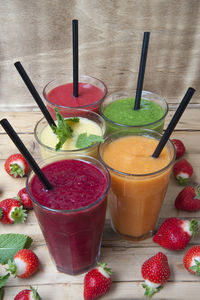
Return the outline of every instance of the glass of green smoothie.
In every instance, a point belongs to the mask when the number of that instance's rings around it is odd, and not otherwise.
[[[162,133],[164,125],[165,118],[168,112],[168,105],[166,101],[160,96],[151,92],[143,90],[141,96],[140,109],[134,111],[134,106],[135,100],[134,96],[136,92],[134,90],[132,93],[123,91],[113,93],[107,96],[103,101],[100,106],[100,113],[106,122],[107,128],[107,132],[113,132],[123,128],[129,128],[133,130],[140,128],[148,128],[156,131]]]

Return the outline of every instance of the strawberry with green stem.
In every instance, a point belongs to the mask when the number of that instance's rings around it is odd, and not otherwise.
[[[150,297],[152,296],[163,288],[163,284],[168,281],[168,280],[170,276],[170,269],[168,264],[168,260],[166,256],[166,255],[161,252],[158,252],[157,254],[152,257],[151,257],[143,263],[141,270],[142,275],[145,280],[145,284],[141,285],[145,288],[145,294],[143,295]]]
[[[184,265],[188,272],[189,272],[196,275],[200,276],[200,246],[192,246],[185,254],[183,260]]]
[[[107,268],[105,263],[98,263],[98,266],[87,273],[84,278],[84,300],[93,300],[98,298],[107,293],[111,286],[112,280],[111,281],[111,276],[112,272],[110,268]]]
[[[25,222],[27,216],[26,211],[21,204],[17,199],[9,198],[1,201],[0,202],[0,222],[2,222],[4,224],[9,224],[24,223],[24,220]]]
[[[21,177],[23,177],[27,175],[30,169],[30,168],[27,162],[21,153],[17,153],[19,154],[14,154],[8,157],[4,165],[4,167],[7,173],[11,176],[16,178]]]
[[[15,296],[14,300],[42,300],[42,299],[38,293],[36,289],[31,286],[30,285],[30,289],[26,289],[21,291]]]
[[[193,237],[197,234],[199,226],[198,222],[197,221],[193,219],[189,221],[190,220],[184,220],[177,218],[173,217],[165,220],[161,225],[157,232],[153,237],[153,241],[163,247],[172,250],[181,250],[185,248],[187,246],[191,239]]]
[[[27,278],[29,277],[37,271],[39,267],[39,260],[37,256],[32,250],[28,249],[20,249],[15,255],[12,261],[10,260],[9,259],[8,263],[9,269],[8,267],[7,271],[10,271],[12,275],[13,275],[16,277],[23,278]]]
[[[190,211],[198,211],[200,208],[200,185],[194,187],[192,186],[188,186],[184,188],[183,189],[178,195],[175,200],[175,203],[174,203],[177,210]]]
[[[183,158],[174,164],[173,171],[174,176],[180,185],[188,185],[190,179],[193,173],[193,168],[189,162],[185,159],[184,160]]]

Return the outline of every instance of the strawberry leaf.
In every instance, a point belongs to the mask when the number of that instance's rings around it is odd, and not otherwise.
[[[156,293],[160,291],[163,287],[164,286],[160,286],[156,288],[153,288],[153,287],[146,285],[148,284],[142,284],[143,288],[145,288],[145,292],[144,295],[150,297],[151,297]]]
[[[10,273],[5,274],[7,275],[1,276],[0,277],[0,289],[5,286],[5,284],[7,281],[10,275]]]
[[[0,220],[2,218],[3,212],[2,208],[0,208]]]
[[[37,300],[42,300],[42,299],[38,293],[36,289],[31,286],[30,288],[33,294],[33,298]]]
[[[87,147],[88,147],[94,144],[94,143],[103,142],[104,140],[102,136],[95,135],[93,134],[87,135],[87,133],[83,133],[79,135],[76,143],[76,147],[80,149]]]
[[[15,176],[16,178],[19,174],[21,178],[22,177],[25,175],[24,169],[23,169],[17,164],[10,164],[10,173]]]
[[[23,234],[1,234],[0,237],[0,263],[3,264],[7,264],[9,259],[12,260],[14,256],[19,250],[23,249],[27,249],[31,246],[32,240],[33,239],[28,236]]]

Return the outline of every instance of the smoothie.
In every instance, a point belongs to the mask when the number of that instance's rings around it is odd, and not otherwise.
[[[164,119],[168,109],[167,105],[164,100],[157,95],[147,92],[143,91],[143,98],[141,98],[140,109],[136,110],[132,109],[134,108],[135,98],[127,97],[123,97],[123,93],[119,94],[119,98],[117,98],[117,94],[112,94],[106,99],[102,103],[100,108],[100,112],[106,121],[108,127],[108,131],[115,131],[120,129],[123,127],[134,128],[143,127],[152,129],[157,131],[161,133],[163,129],[164,123]]]
[[[61,152],[67,150],[67,151],[74,150],[79,150],[81,149],[77,147],[77,143],[78,139],[81,134],[87,133],[87,136],[92,134],[95,135],[103,137],[103,133],[101,127],[96,123],[95,122],[85,118],[79,117],[79,122],[75,123],[71,123],[70,126],[73,131],[73,134],[71,138],[67,139],[61,148]],[[46,158],[52,155],[52,153],[54,150],[58,141],[57,137],[53,132],[50,126],[46,124],[46,125],[43,129],[38,137],[38,140],[39,138],[41,144],[46,146],[47,147],[40,146],[40,150],[43,158]],[[96,143],[91,146],[93,147],[88,147],[88,149],[84,149],[84,151],[82,151],[82,154],[89,155],[95,157],[97,157],[97,153],[98,143]]]
[[[87,109],[98,113],[99,109],[99,105],[104,98],[107,92],[107,89],[103,82],[95,78],[85,75],[80,77],[80,81],[78,84],[78,97],[73,97],[73,83],[66,83],[66,76],[58,75],[58,79],[53,81],[46,85],[44,89],[43,94],[47,102],[47,107],[53,118],[55,116],[54,107],[58,105],[59,109],[66,107],[74,107]]]
[[[34,210],[47,244],[49,250],[59,271],[70,274],[77,274],[83,272],[95,263],[98,258],[105,218],[106,206],[106,196],[109,186],[109,174],[103,166],[97,160],[83,156],[83,159],[71,159],[55,161],[44,166],[42,170],[53,186],[53,190],[46,191],[37,177],[33,173],[27,184],[28,192],[33,200]],[[87,159],[87,161],[82,160]]]
[[[158,143],[156,138],[151,136],[151,132],[157,133],[150,130],[144,136],[140,134],[136,135],[127,134],[126,136],[119,135],[115,135],[115,139],[111,134],[107,139],[100,147],[100,156],[110,171],[111,177],[111,191],[109,195],[109,206],[112,220],[112,224],[115,230],[126,239],[138,240],[149,236],[155,228],[160,209],[167,189],[174,156],[174,148],[170,141],[157,159],[151,157]]]

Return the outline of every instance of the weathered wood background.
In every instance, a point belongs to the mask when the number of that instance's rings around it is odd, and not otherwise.
[[[149,49],[145,76],[144,89],[152,91],[165,97],[169,103],[179,103],[187,88],[191,86],[197,89],[191,103],[200,103],[199,91],[200,73],[200,57],[199,53],[200,45],[200,0],[194,0],[53,0],[43,0],[39,1],[25,0],[1,0],[0,21],[0,111],[13,110],[27,110],[37,109],[34,102],[13,65],[16,61],[20,60],[41,95],[44,85],[54,78],[60,70],[67,69],[70,82],[72,78],[72,44],[71,23],[74,18],[79,19],[79,44],[80,74],[87,74],[102,79],[107,85],[109,92],[121,89],[125,90],[132,89],[136,87],[141,48],[144,30],[151,32]]]

